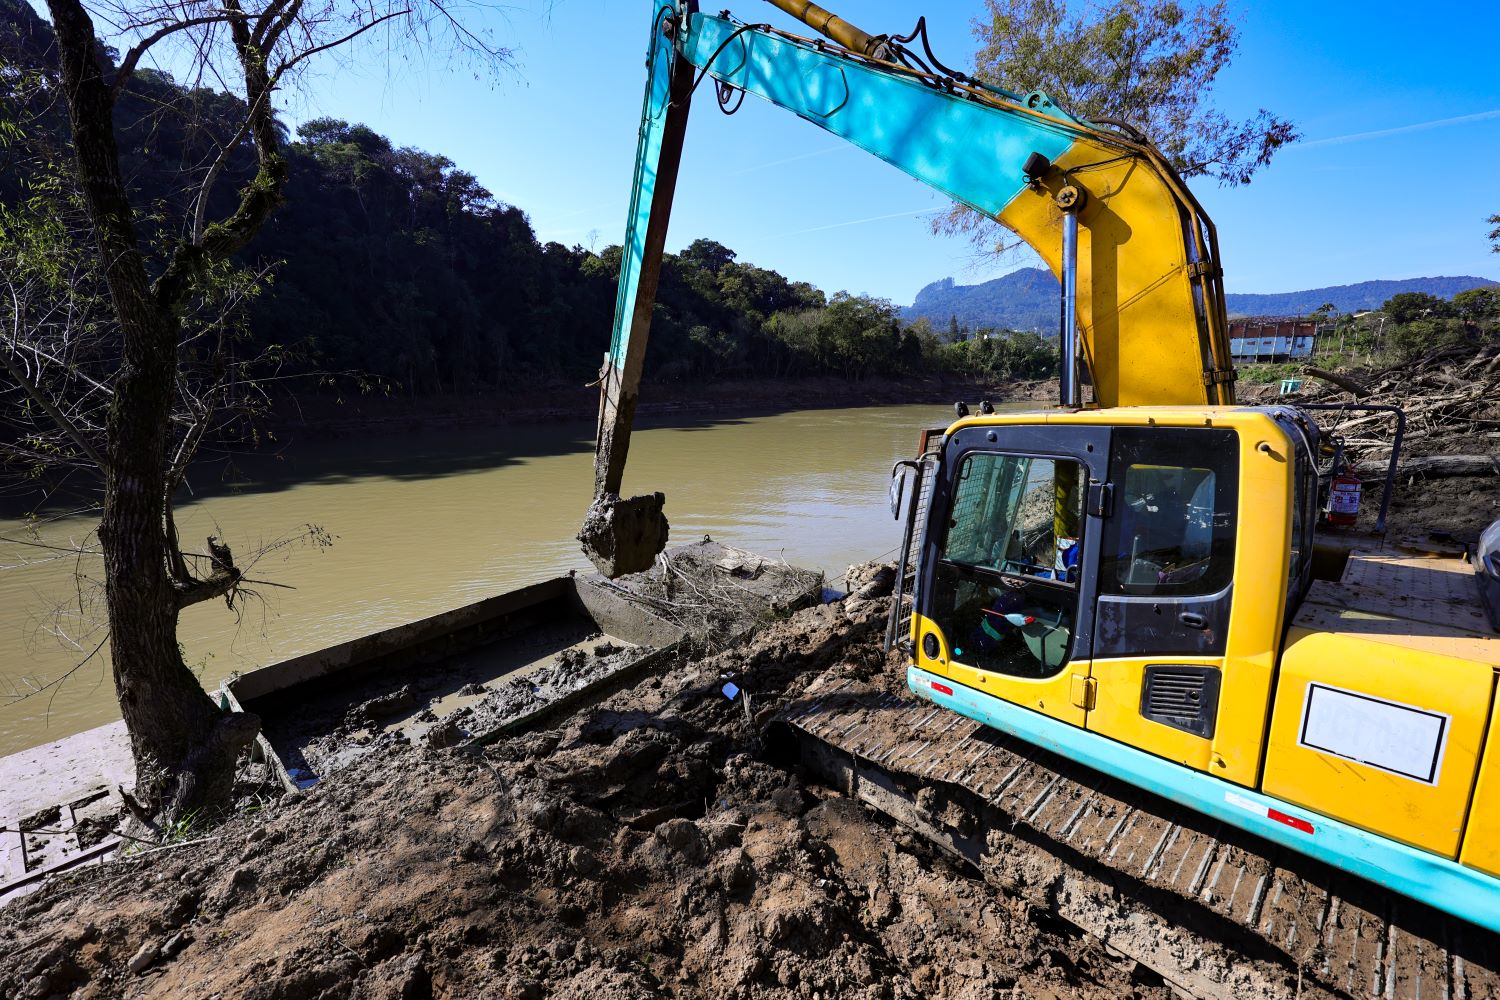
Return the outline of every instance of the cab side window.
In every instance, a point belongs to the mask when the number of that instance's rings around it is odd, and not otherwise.
[[[1113,516],[1105,538],[1101,566],[1101,593],[1131,596],[1185,596],[1214,594],[1229,585],[1233,576],[1238,476],[1238,441],[1231,430],[1150,427],[1116,429],[1112,448],[1111,475],[1116,491]]]
[[[1291,552],[1285,621],[1290,623],[1312,579],[1313,539],[1317,515],[1317,473],[1310,454],[1305,447],[1294,446],[1293,497],[1291,531]]]

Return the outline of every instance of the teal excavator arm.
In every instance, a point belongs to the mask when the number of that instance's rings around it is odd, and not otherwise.
[[[813,4],[792,0],[769,1],[825,34],[837,44],[698,12],[693,1],[655,3],[649,42],[648,73],[611,344],[601,375],[601,402],[595,462],[595,499],[580,535],[585,551],[608,576],[645,569],[666,543],[662,494],[619,499],[672,197],[692,91],[706,78],[777,104],[1006,226],[1037,251],[1063,284],[1061,404],[1081,406],[1081,369],[1089,372],[1097,405],[1231,403],[1233,377],[1214,226],[1175,172],[1153,146],[1126,126],[1108,127],[1070,117],[1042,94],[1016,95],[911,58],[902,38],[869,35]]]

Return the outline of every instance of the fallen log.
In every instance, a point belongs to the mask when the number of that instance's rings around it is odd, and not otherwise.
[[[1404,459],[1399,463],[1398,475],[1408,477],[1421,476],[1429,478],[1500,475],[1500,457],[1485,455],[1443,455],[1439,456],[1423,456]],[[1357,467],[1358,474],[1365,478],[1382,478],[1388,466],[1385,462],[1362,462]]]
[[[1328,382],[1354,394],[1356,397],[1363,398],[1370,396],[1371,392],[1367,387],[1354,380],[1308,364],[1302,369],[1306,375]]]

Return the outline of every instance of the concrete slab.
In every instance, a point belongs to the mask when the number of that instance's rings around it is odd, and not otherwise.
[[[135,775],[128,736],[123,720],[0,758],[0,826],[15,828],[19,820],[42,810],[78,799],[100,786],[113,790],[117,784],[133,787]]]

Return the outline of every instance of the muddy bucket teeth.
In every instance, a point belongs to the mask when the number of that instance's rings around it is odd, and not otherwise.
[[[603,575],[612,579],[628,574],[645,571],[652,566],[657,555],[665,549],[668,540],[669,524],[664,512],[665,494],[656,492],[624,499],[610,493],[596,497],[589,509],[577,537],[584,553]]]

